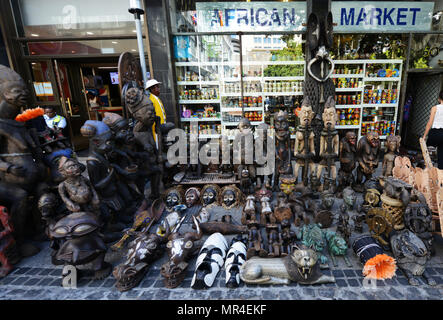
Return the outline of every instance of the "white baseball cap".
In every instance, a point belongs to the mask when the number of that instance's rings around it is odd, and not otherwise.
[[[161,84],[161,82],[158,82],[158,81],[154,79],[149,79],[151,80],[148,80],[145,86],[145,89],[148,89],[153,86],[159,84]]]

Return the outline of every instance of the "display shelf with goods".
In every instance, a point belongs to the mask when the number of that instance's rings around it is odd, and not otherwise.
[[[286,111],[289,117],[291,137],[293,139],[298,123],[297,111],[303,100],[303,85],[306,71],[305,62],[300,60],[249,61],[245,59],[241,68],[238,55],[227,60],[225,47],[229,41],[222,41],[220,46],[224,57],[219,61],[185,62],[181,61],[176,63],[176,68],[183,68],[177,81],[180,97],[179,103],[181,109],[192,110],[191,115],[181,117],[184,123],[196,122],[203,125],[204,134],[208,134],[209,123],[220,123],[219,133],[233,138],[243,110],[253,126],[264,122],[268,124],[272,134],[273,126],[272,115],[280,110]],[[359,138],[369,130],[377,130],[383,140],[387,135],[396,133],[396,122],[403,61],[399,59],[358,59],[354,60],[334,60],[335,67],[332,78],[336,87],[336,106],[338,117],[337,130],[355,130]],[[204,107],[212,107],[217,114],[209,118],[201,114]],[[370,120],[364,116],[368,114],[378,113],[376,117]]]
[[[336,86],[336,106],[338,118],[337,125],[337,129],[342,130],[358,130],[358,139],[369,130],[378,131],[381,139],[385,139],[388,134],[395,134],[399,92],[401,87],[401,78],[403,61],[396,59],[385,59],[375,60],[369,59],[367,60],[340,60],[334,61],[336,65],[333,79]],[[368,122],[366,117],[367,113],[371,114],[376,113],[377,117]]]

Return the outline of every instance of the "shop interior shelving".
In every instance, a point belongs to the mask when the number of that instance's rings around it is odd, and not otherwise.
[[[221,134],[226,135],[231,139],[235,136],[235,132],[242,109],[241,104],[243,99],[255,101],[244,107],[244,111],[261,113],[261,119],[257,121],[251,121],[252,126],[265,122],[265,113],[275,111],[268,108],[269,99],[281,97],[288,99],[294,96],[303,96],[303,89],[302,84],[306,75],[305,61],[243,61],[243,79],[240,79],[240,61],[215,61],[211,62],[175,62],[176,67],[185,69],[192,74],[192,81],[189,77],[182,77],[177,83],[180,92],[187,88],[191,88],[216,92],[210,99],[183,99],[182,93],[179,102],[181,110],[194,107],[202,108],[211,105],[218,113],[219,117],[201,118],[180,118],[184,124],[194,123],[211,125],[215,124],[220,125],[219,132],[205,132],[200,138],[217,137]],[[359,97],[351,103],[339,103],[336,98],[336,109],[344,112],[348,109],[359,109],[357,122],[350,124],[337,124],[337,130],[355,130],[359,138],[362,136],[362,129],[368,121],[363,121],[363,115],[366,109],[375,114],[370,122],[374,122],[386,120],[386,116],[381,116],[380,109],[390,110],[392,121],[396,121],[397,117],[400,90],[401,86],[402,60],[387,59],[389,60],[335,60],[335,70],[332,76],[335,81],[345,83],[351,82],[353,87],[340,87],[336,85],[336,96],[348,94]],[[303,66],[301,74],[290,76],[264,76],[266,67],[274,65],[299,65]],[[393,103],[385,103],[380,99],[370,102],[365,101],[365,90],[397,90],[397,96]],[[390,69],[396,69],[395,76],[386,76],[382,73],[371,73],[371,66],[381,70]],[[253,69],[253,75],[244,71]],[[386,135],[382,135],[380,139],[385,139]],[[240,88],[243,81],[243,92]],[[238,101],[232,104],[228,101]],[[296,137],[292,133],[291,138]],[[394,123],[394,133],[396,128]]]

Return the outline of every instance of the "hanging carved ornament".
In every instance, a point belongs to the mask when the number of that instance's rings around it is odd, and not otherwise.
[[[220,187],[214,184],[208,184],[210,185],[205,185],[202,189],[201,193],[202,195],[200,200],[203,206],[209,208],[213,206],[219,205],[219,201],[218,203],[220,192]]]
[[[384,246],[388,245],[388,242],[383,238],[387,238],[389,234],[393,228],[393,220],[391,215],[387,211],[382,208],[371,208],[368,212],[366,218],[366,222],[368,225],[371,235],[375,239]]]
[[[127,107],[126,106],[126,93],[128,89],[135,87],[143,87],[143,78],[140,64],[131,53],[125,52],[120,55],[118,65],[118,70],[119,86],[121,94],[122,99],[123,115],[126,119],[129,116]]]
[[[230,209],[236,207],[242,203],[243,199],[243,194],[239,188],[238,188],[234,185],[228,185],[230,186],[226,186],[221,189],[219,201],[225,209]]]

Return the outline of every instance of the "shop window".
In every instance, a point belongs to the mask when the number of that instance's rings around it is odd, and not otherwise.
[[[33,86],[36,100],[40,102],[44,102],[55,101],[54,93],[51,80],[50,79],[50,72],[49,67],[47,62],[32,62],[31,65]]]
[[[32,56],[45,55],[85,55],[118,54],[127,51],[136,54],[138,53],[137,39],[120,39],[118,40],[96,40],[74,41],[62,41],[40,42],[28,42],[25,53]],[[146,53],[146,46],[145,51]]]
[[[50,0],[19,0],[20,11],[24,30],[24,34],[20,36],[32,37],[51,38],[49,37],[100,36],[135,35],[135,27],[133,15],[128,12],[129,2],[118,0],[99,0],[95,1],[83,0],[70,1],[66,0],[60,0],[56,1]]]

